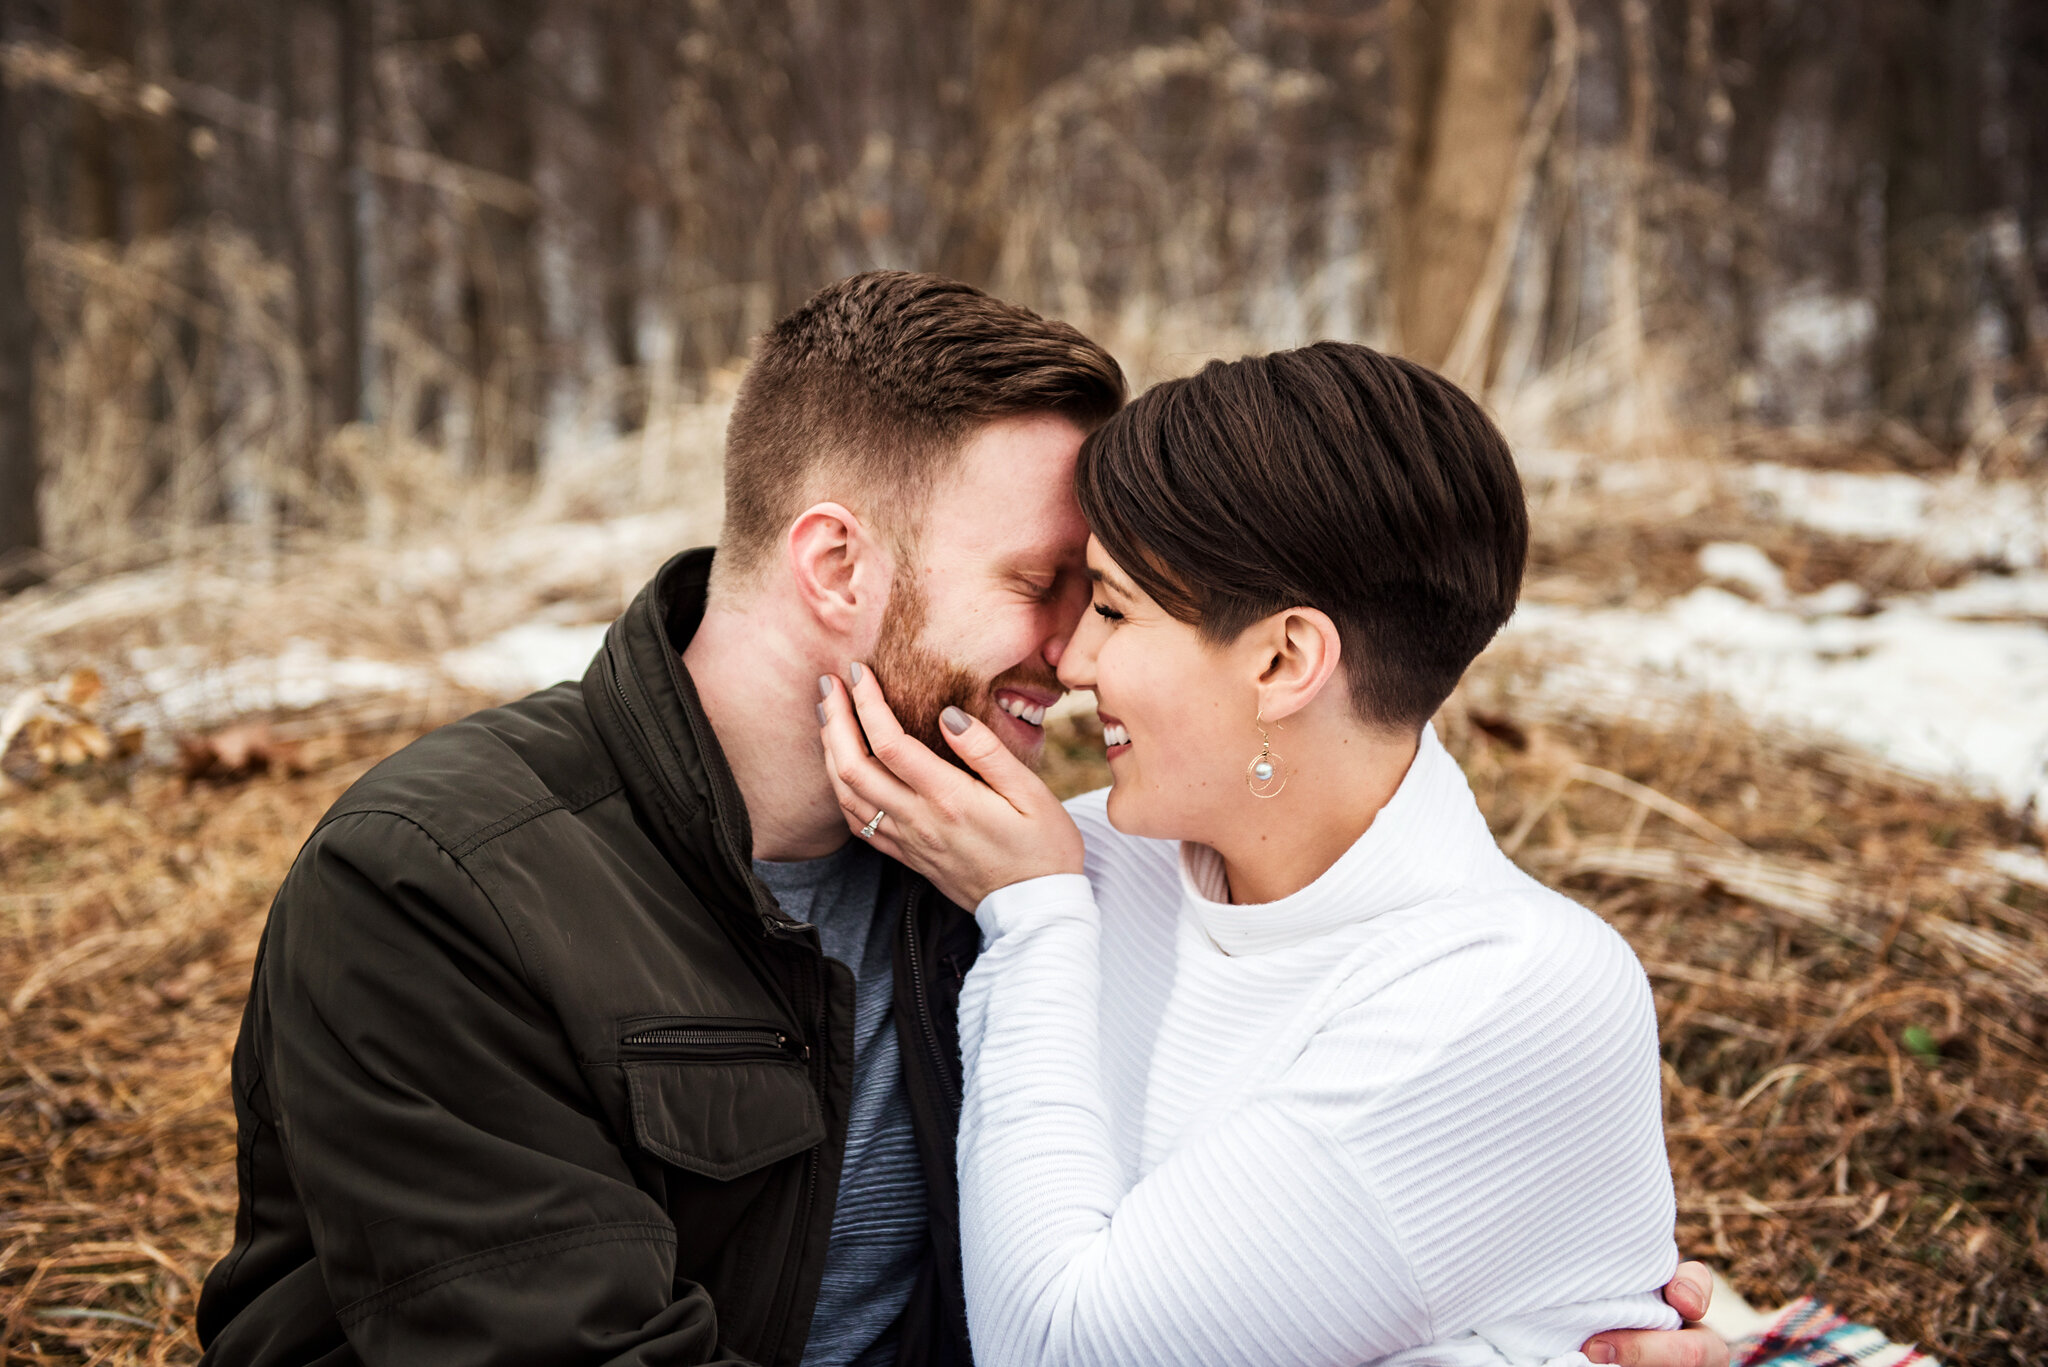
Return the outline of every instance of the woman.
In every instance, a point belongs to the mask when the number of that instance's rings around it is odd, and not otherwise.
[[[1496,1363],[1556,1359],[1601,1329],[1676,1325],[1657,1292],[1675,1268],[1673,1193],[1662,1140],[1655,1013],[1644,975],[1623,941],[1594,915],[1527,878],[1502,855],[1428,720],[1512,610],[1526,553],[1527,513],[1506,442],[1468,397],[1426,369],[1355,345],[1327,344],[1221,365],[1155,388],[1087,440],[1076,468],[1095,599],[1058,665],[1063,683],[1097,694],[1113,785],[1061,806],[979,721],[950,708],[946,737],[979,785],[901,733],[870,670],[827,699],[827,759],[850,825],[978,915],[986,948],[964,985],[960,1022],[967,1072],[959,1145],[966,1292],[977,1361],[1004,1364]]]

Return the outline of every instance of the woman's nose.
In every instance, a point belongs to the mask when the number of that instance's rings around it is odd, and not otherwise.
[[[1095,681],[1095,648],[1091,636],[1088,619],[1086,615],[1066,641],[1063,649],[1054,663],[1057,676],[1064,687],[1071,691],[1093,688]]]

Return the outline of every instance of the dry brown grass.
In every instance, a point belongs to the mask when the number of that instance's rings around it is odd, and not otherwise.
[[[1670,1144],[1681,1195],[1681,1246],[1718,1264],[1758,1304],[1812,1292],[1956,1362],[2030,1363],[2048,1357],[2048,1092],[2042,996],[2048,953],[2048,893],[1989,875],[1979,853],[2024,842],[2026,833],[1999,811],[1768,738],[1729,718],[1702,714],[1681,734],[1517,716],[1513,672],[1492,668],[1446,711],[1445,730],[1497,831],[1530,869],[1591,905],[1627,933],[1650,970],[1663,1023]],[[333,742],[315,773],[188,790],[163,772],[48,786],[0,806],[0,1002],[6,1056],[0,1086],[0,1361],[132,1364],[194,1361],[191,1311],[198,1281],[229,1240],[234,1196],[227,1066],[257,937],[270,893],[317,815],[374,757],[412,734],[387,732]],[[1073,724],[1054,748],[1052,778],[1066,792],[1101,781],[1092,728]]]
[[[1667,1137],[1680,1192],[1680,1246],[1721,1266],[1752,1302],[1769,1305],[1809,1293],[1955,1362],[2035,1362],[2048,1355],[2048,1061],[2048,892],[1993,874],[1980,855],[2025,841],[2025,829],[1995,806],[1934,792],[1817,749],[1801,750],[1706,710],[1678,734],[1627,724],[1517,725],[1511,712],[1453,709],[1447,729],[1495,829],[1530,870],[1590,905],[1630,938],[1656,987],[1665,1060]]]
[[[0,910],[8,927],[0,948],[0,1004],[5,1056],[0,1085],[0,1360],[132,1363],[189,1362],[198,1357],[190,1319],[199,1281],[230,1238],[234,1203],[234,1121],[226,1090],[229,1059],[265,910],[275,885],[316,818],[367,765],[401,738],[384,733],[331,745],[321,772],[227,787],[186,786],[166,771],[58,783],[0,806]]]

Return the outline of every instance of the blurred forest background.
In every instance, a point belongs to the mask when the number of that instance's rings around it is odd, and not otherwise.
[[[1070,319],[1113,345],[1143,378],[1186,367],[1174,358],[1348,336],[1405,351],[1484,391],[1519,430],[1661,437],[1680,427],[1855,425],[1903,463],[2040,460],[2048,328],[2038,280],[2048,255],[2048,8],[2019,0],[946,0],[7,0],[0,175],[0,545],[19,575],[209,525],[333,526],[409,515],[408,482],[530,476],[628,433],[661,433],[680,407],[713,395],[756,331],[825,281],[877,264],[940,270]],[[653,444],[636,480],[658,485],[664,453]]]
[[[268,899],[318,814],[377,758],[451,716],[582,672],[607,622],[668,554],[716,535],[721,432],[751,336],[825,282],[870,266],[941,270],[1076,323],[1114,349],[1140,386],[1220,357],[1342,336],[1415,355],[1480,393],[1513,438],[1533,511],[1523,606],[1437,720],[1505,850],[1627,934],[1657,991],[1681,1248],[1712,1261],[1759,1307],[1813,1295],[1951,1362],[2048,1363],[2048,309],[2048,3],[2007,0],[0,0],[0,1363],[192,1363],[197,1281],[229,1242],[235,1197],[227,1064]],[[1084,705],[1055,716],[1048,778],[1063,794],[1106,782],[1098,728]]]

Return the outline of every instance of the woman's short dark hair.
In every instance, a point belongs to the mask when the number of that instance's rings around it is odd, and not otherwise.
[[[1233,639],[1253,622],[1289,606],[1317,607],[1337,623],[1353,706],[1368,724],[1413,730],[1428,720],[1514,609],[1526,557],[1528,526],[1523,490],[1505,439],[1472,398],[1422,365],[1354,344],[1323,342],[1305,348],[1209,365],[1197,375],[1156,385],[1087,438],[1079,456],[1076,491],[1091,529],[1111,556],[1162,608],[1217,642]]]

